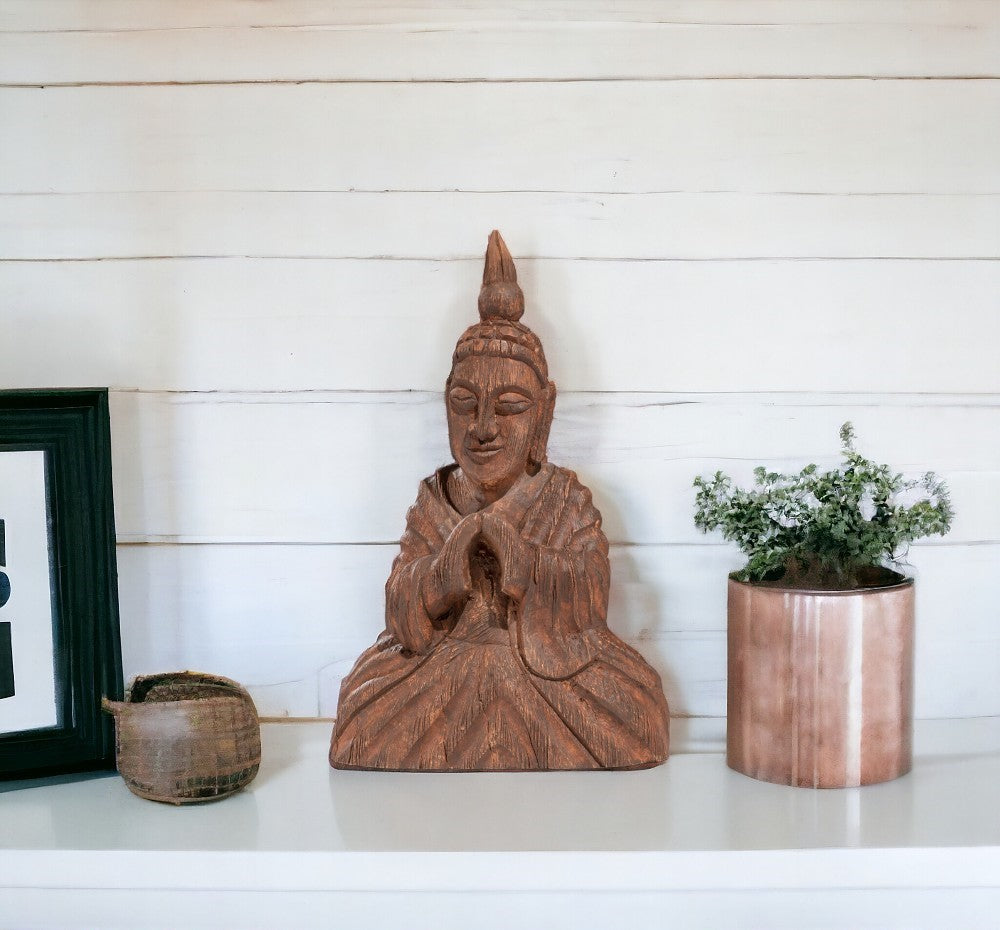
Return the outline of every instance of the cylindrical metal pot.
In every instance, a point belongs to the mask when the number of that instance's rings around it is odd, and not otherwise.
[[[727,763],[732,769],[761,780],[800,787],[850,787],[887,781],[905,774],[911,768],[914,624],[914,581],[900,576],[900,582],[885,587],[838,591],[799,590],[728,580],[728,700]]]

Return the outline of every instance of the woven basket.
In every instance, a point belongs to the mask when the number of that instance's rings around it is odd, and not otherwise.
[[[175,804],[195,803],[226,797],[248,784],[257,774],[261,756],[260,727],[255,705],[244,688],[230,679],[193,672],[176,672],[135,678],[125,702],[104,700],[101,706],[115,717],[117,767],[130,790],[141,798]]]

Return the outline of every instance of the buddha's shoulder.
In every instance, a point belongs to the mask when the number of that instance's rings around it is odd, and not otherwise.
[[[580,481],[575,471],[547,462],[541,466],[542,473],[546,474],[547,480],[560,489],[570,502],[588,505],[592,502],[591,490]]]
[[[449,473],[455,470],[455,465],[451,465],[440,467],[421,481],[418,490],[418,501],[421,497],[430,496],[436,498],[440,498],[443,496]]]
[[[576,471],[545,461],[534,479],[528,479],[536,483],[537,488],[545,487],[564,496],[569,504],[591,505],[592,497],[590,489],[580,481]],[[423,479],[419,485],[416,506],[432,502],[447,502],[447,483],[450,475],[457,467],[453,464],[438,469]]]

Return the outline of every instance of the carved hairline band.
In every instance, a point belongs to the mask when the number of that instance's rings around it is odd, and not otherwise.
[[[544,388],[550,384],[544,362],[540,366],[538,357],[529,349],[517,343],[502,339],[471,339],[462,342],[456,347],[453,357],[453,366],[466,358],[476,355],[480,355],[509,358],[526,363],[535,373]]]

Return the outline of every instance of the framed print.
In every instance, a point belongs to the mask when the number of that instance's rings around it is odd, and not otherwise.
[[[16,778],[114,767],[113,727],[101,710],[101,696],[120,698],[122,690],[108,401],[107,389],[0,391],[0,778]]]

